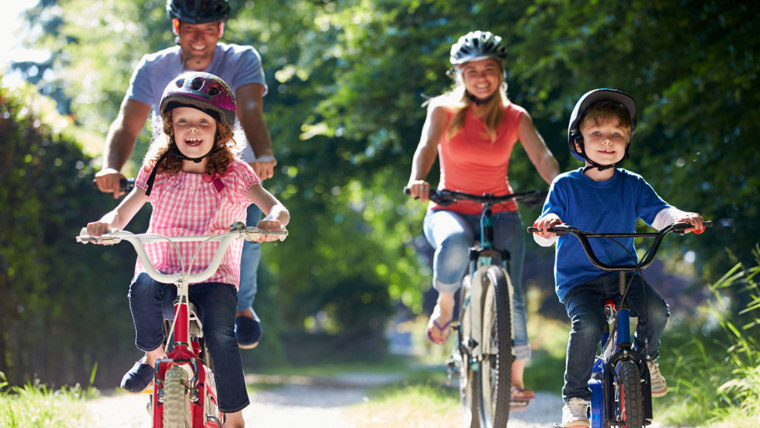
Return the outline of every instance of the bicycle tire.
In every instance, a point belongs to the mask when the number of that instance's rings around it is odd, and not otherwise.
[[[616,367],[616,374],[617,380],[615,389],[616,411],[616,418],[624,428],[640,428],[644,426],[644,421],[642,400],[641,393],[641,377],[637,366],[633,361],[627,360],[623,360],[618,363]]]
[[[509,417],[511,394],[511,367],[514,359],[513,352],[511,292],[511,282],[505,271],[497,266],[491,266],[486,272],[483,279],[482,324],[482,347],[489,355],[482,360],[478,379],[480,396],[478,401],[481,426],[488,428],[506,428]]]
[[[465,342],[470,340],[470,326],[471,306],[468,300],[469,282],[470,278],[469,275],[464,278],[462,286],[460,289],[460,301],[458,338],[458,351],[460,355],[460,376],[459,383],[460,397],[463,407],[464,428],[480,428],[480,416],[479,412],[481,395],[479,390],[480,384],[477,378],[478,372],[473,370],[473,366],[471,360],[471,356],[467,350]]]
[[[188,381],[188,373],[178,365],[172,365],[166,373],[164,386],[163,423],[163,428],[186,428],[192,424],[190,413],[190,408],[186,385]]]

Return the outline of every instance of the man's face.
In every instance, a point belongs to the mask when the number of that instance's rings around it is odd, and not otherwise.
[[[182,51],[182,55],[186,68],[191,70],[200,71],[206,68],[213,58],[213,53],[222,30],[222,24],[219,22],[214,22],[198,24],[193,24],[185,22],[179,22],[175,26],[175,31],[178,36],[180,46]]]

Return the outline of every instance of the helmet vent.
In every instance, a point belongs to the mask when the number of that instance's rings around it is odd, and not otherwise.
[[[221,92],[218,86],[219,85],[213,85],[208,92],[211,97],[215,96]]]
[[[180,88],[184,86],[185,79],[177,79],[175,82],[176,86]]]
[[[197,91],[203,86],[204,80],[204,79],[200,77],[197,77],[192,80],[191,85],[190,85],[193,90]]]

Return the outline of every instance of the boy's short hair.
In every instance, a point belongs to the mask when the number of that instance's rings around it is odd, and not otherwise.
[[[590,123],[598,124],[602,119],[617,118],[620,126],[626,129],[630,138],[632,128],[629,113],[625,107],[619,103],[605,100],[597,102],[589,106],[579,125],[579,129],[582,129]]]

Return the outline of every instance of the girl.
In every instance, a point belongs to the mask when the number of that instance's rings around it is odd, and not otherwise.
[[[235,109],[234,97],[226,83],[215,75],[201,72],[188,72],[180,75],[167,85],[159,105],[165,139],[159,134],[152,143],[137,177],[135,189],[113,210],[97,221],[86,224],[90,236],[99,236],[111,229],[123,229],[146,202],[150,202],[153,210],[147,232],[169,236],[226,233],[233,222],[245,221],[248,204],[255,203],[267,216],[256,225],[261,229],[280,230],[289,223],[289,214],[286,208],[264,188],[250,166],[236,157],[237,148],[233,136]],[[249,404],[244,379],[241,359],[234,332],[242,242],[238,240],[231,244],[220,267],[206,282],[190,285],[190,296],[200,307],[203,314],[203,326],[218,385],[219,408],[227,415],[226,426],[243,427],[242,409]],[[147,275],[138,261],[128,296],[136,332],[136,346],[146,353],[123,377],[121,387],[130,392],[142,392],[152,381],[156,359],[164,358],[162,320],[165,312],[172,314],[172,303],[177,289],[156,282]],[[164,242],[147,245],[150,260],[160,272],[173,273],[180,271],[179,260]],[[210,261],[216,247],[206,244],[196,259],[197,270],[203,270]],[[190,259],[199,243],[182,243],[179,247],[185,259]],[[270,236],[264,240],[278,239]]]
[[[439,188],[478,194],[504,195],[513,193],[507,175],[511,151],[517,140],[521,142],[530,159],[547,184],[559,173],[558,165],[525,109],[510,102],[506,94],[505,70],[506,50],[501,38],[489,32],[475,31],[462,36],[451,48],[450,60],[456,87],[451,91],[431,100],[420,141],[414,155],[408,187],[412,196],[424,201],[429,197],[430,185],[425,179],[438,155],[440,166]],[[443,207],[431,204],[424,221],[425,236],[435,250],[433,286],[438,292],[438,299],[428,325],[427,335],[434,343],[444,343],[450,332],[455,293],[458,289],[467,267],[467,250],[475,238],[473,231],[479,229],[480,205],[458,203]],[[516,358],[512,368],[512,402],[526,405],[533,397],[533,393],[523,387],[523,371],[525,360],[530,357],[521,287],[521,272],[524,256],[524,231],[515,202],[494,207],[496,246],[509,250],[512,262],[511,276],[515,287],[513,320]]]

